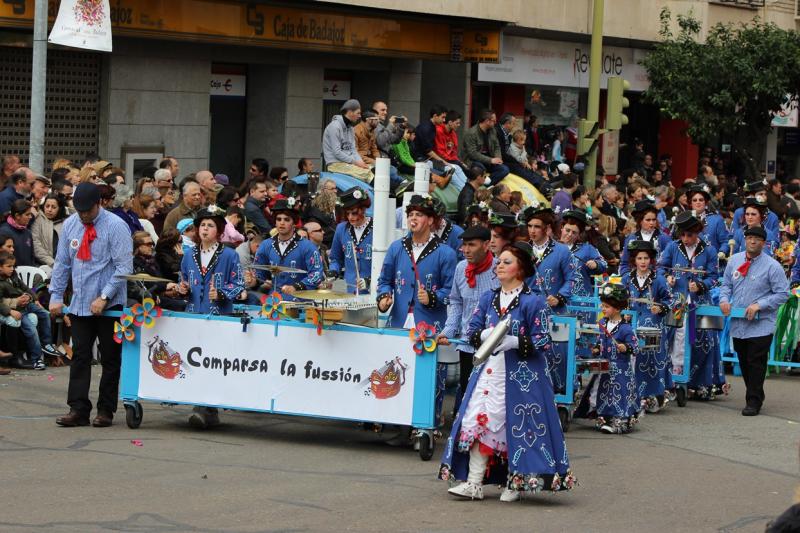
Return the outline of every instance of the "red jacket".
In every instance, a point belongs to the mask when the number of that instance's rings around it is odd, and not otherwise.
[[[458,154],[458,139],[456,131],[454,130],[448,133],[444,124],[436,126],[434,150],[439,156],[448,161],[454,161],[459,159]]]

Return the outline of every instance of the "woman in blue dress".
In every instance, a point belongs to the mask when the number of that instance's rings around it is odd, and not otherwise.
[[[709,204],[711,201],[711,194],[708,185],[696,185],[689,188],[687,194],[690,204],[691,210],[694,211],[694,215],[702,221],[704,225],[703,229],[700,235],[704,242],[713,247],[716,252],[725,256],[729,255],[731,235],[727,228],[724,220],[719,214],[709,211]]]
[[[446,445],[438,478],[448,481],[460,480],[464,482],[449,489],[449,493],[462,498],[483,499],[483,483],[505,485],[500,500],[506,502],[519,500],[524,492],[535,493],[543,490],[558,491],[572,488],[575,484],[554,399],[552,384],[547,377],[547,352],[552,344],[548,333],[550,309],[542,297],[533,293],[524,281],[534,274],[530,248],[526,243],[516,243],[505,248],[500,255],[496,272],[501,288],[484,293],[469,323],[467,333],[473,346],[478,349],[501,319],[511,316],[511,324],[508,332],[489,358],[473,371]]]
[[[184,255],[181,264],[181,282],[178,287],[178,293],[189,296],[186,312],[204,314],[230,314],[233,310],[233,303],[245,295],[243,275],[238,255],[234,249],[224,246],[220,241],[226,225],[225,212],[214,204],[208,208],[199,211],[194,220],[194,225],[197,229],[195,240],[196,244],[191,255]],[[190,425],[199,429],[205,429],[219,424],[218,408],[195,406],[189,420]]]
[[[521,213],[526,223],[536,269],[535,282],[553,313],[559,315],[568,315],[566,304],[571,296],[577,275],[571,252],[567,246],[553,239],[551,235],[557,235],[558,231],[555,214],[551,208],[530,207]],[[562,392],[566,387],[567,342],[555,342],[551,355],[549,370],[556,393]],[[534,281],[528,280],[529,285]]]
[[[665,390],[671,390],[673,386],[670,367],[667,353],[664,317],[673,305],[671,290],[664,277],[656,272],[655,268],[657,252],[652,241],[642,241],[637,240],[629,242],[630,258],[630,269],[622,278],[621,282],[632,298],[648,301],[631,301],[629,308],[637,313],[637,334],[643,339],[642,328],[657,329],[659,342],[657,347],[643,347],[636,360],[635,371],[639,395],[642,399],[644,409],[649,413],[658,412],[665,402]]]
[[[680,294],[688,305],[684,314],[684,323],[695,319],[691,309],[699,305],[710,305],[711,301],[710,291],[718,284],[718,259],[716,249],[700,238],[704,223],[690,211],[684,211],[675,218],[676,231],[680,240],[672,242],[662,254],[658,262],[658,271],[668,282],[676,298]],[[713,399],[718,390],[727,394],[724,374],[721,370],[721,361],[718,331],[692,328],[688,330],[695,335],[692,344],[688,386],[689,392],[694,398],[704,400]],[[669,353],[673,368],[673,375],[684,374],[684,354],[686,327],[673,328],[669,335]],[[702,272],[688,272],[674,269],[675,266],[681,269],[691,268]]]
[[[366,209],[370,207],[371,202],[367,193],[361,187],[353,187],[342,193],[339,198],[339,202],[343,211],[346,220],[338,224],[333,239],[330,252],[330,270],[340,275],[344,270],[344,279],[349,293],[368,293],[372,267],[373,222],[371,218],[365,216]]]
[[[734,244],[733,253],[737,253],[745,251],[745,247],[744,230],[750,227],[764,227],[767,234],[767,238],[763,252],[772,257],[775,251],[780,245],[780,241],[778,233],[766,227],[765,223],[768,211],[767,204],[760,201],[754,197],[744,199],[743,213],[739,228],[734,231]]]
[[[641,400],[638,390],[634,366],[639,354],[638,340],[631,325],[623,320],[621,313],[629,304],[628,292],[623,285],[615,283],[607,283],[600,287],[601,310],[604,316],[599,322],[600,336],[600,346],[595,349],[596,355],[609,361],[609,372],[593,376],[583,395],[575,414],[575,418],[587,418],[596,415],[596,428],[603,433],[612,434],[621,434],[630,432],[638,421],[641,410]]]
[[[632,214],[637,226],[637,230],[626,237],[620,261],[619,274],[623,275],[630,270],[629,251],[628,249],[629,243],[635,240],[653,242],[657,255],[665,249],[672,240],[667,230],[662,230],[658,216],[661,211],[656,207],[655,203],[648,200],[641,200],[635,204]]]

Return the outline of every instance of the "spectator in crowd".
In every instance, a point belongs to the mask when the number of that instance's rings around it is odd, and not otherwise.
[[[31,368],[37,370],[45,370],[46,366],[43,357],[43,353],[51,357],[59,357],[61,354],[52,343],[50,325],[50,315],[37,301],[34,294],[19,276],[15,270],[15,257],[7,252],[0,251],[0,322],[10,328],[20,328],[26,344],[29,361],[23,361],[18,357],[16,363],[21,368]]]
[[[175,282],[179,281],[180,264],[183,256],[183,249],[181,236],[177,229],[164,231],[155,247],[155,255],[158,266],[164,277]]]
[[[133,204],[134,192],[128,185],[118,185],[113,187],[116,192],[114,198],[111,203],[111,207],[110,212],[122,219],[129,227],[131,235],[137,231],[143,231],[143,228],[136,213],[133,212],[132,208]]]
[[[538,156],[541,152],[540,132],[539,131],[538,117],[527,110],[525,111],[524,130],[526,134],[526,142],[525,146],[527,153],[534,157]]]
[[[93,167],[94,166],[88,165],[81,168],[79,172],[79,176],[78,183],[87,183],[100,184],[102,181]]]
[[[166,216],[164,223],[164,230],[175,229],[178,221],[187,218],[193,219],[196,214],[202,206],[203,199],[200,185],[193,181],[186,181],[182,187],[182,202]]]
[[[509,149],[512,143],[512,134],[514,130],[516,120],[513,114],[507,112],[502,114],[494,127],[500,148],[501,156],[505,165],[508,165],[515,162],[509,153]]]
[[[485,175],[485,170],[479,166],[472,166],[467,173],[468,179],[467,183],[460,192],[457,201],[458,215],[456,222],[463,226],[467,216],[467,211],[470,206],[475,203],[475,194],[480,187],[484,185]]]
[[[64,225],[63,238],[59,240],[58,250],[50,286],[50,313],[57,316],[62,314],[64,297],[68,284],[72,281],[73,296],[69,308],[73,347],[67,401],[71,412],[55,420],[58,425],[67,427],[88,426],[92,405],[89,396],[94,343],[99,339],[102,369],[96,415],[92,422],[94,427],[107,427],[111,425],[119,397],[119,379],[121,363],[121,345],[113,341],[113,327],[118,318],[101,315],[105,310],[121,310],[127,301],[125,276],[132,271],[132,241],[129,229],[125,222],[100,207],[100,192],[96,185],[86,183],[76,188],[74,204],[78,213],[68,218]],[[72,242],[79,243],[77,251],[72,250]]]
[[[386,103],[379,100],[372,103],[372,111],[376,113],[379,120],[379,122],[375,132],[377,145],[382,157],[391,158],[392,146],[398,142],[403,136],[407,121],[406,117],[402,116],[388,115],[388,107]]]
[[[45,198],[50,191],[51,183],[50,179],[41,175],[36,175],[32,185],[30,199],[33,206],[38,211]]]
[[[413,176],[415,172],[415,158],[412,151],[415,141],[416,133],[415,126],[408,124],[401,139],[396,144],[392,145],[392,150],[393,160],[397,166],[399,172],[405,174]]]
[[[510,173],[508,167],[503,164],[500,147],[494,127],[496,123],[496,114],[491,110],[482,110],[479,116],[479,122],[465,133],[463,141],[464,147],[464,155],[463,160],[466,165],[478,164],[483,166],[488,171],[492,185],[498,183]]]
[[[63,228],[63,222],[68,217],[64,197],[58,194],[50,194],[45,197],[40,215],[35,218],[31,227],[32,239],[35,259],[49,273],[52,269],[59,239]]]
[[[508,186],[503,184],[497,184],[491,188],[492,195],[492,199],[490,203],[490,208],[492,212],[500,214],[513,214],[510,204],[511,198],[511,192],[512,192]]]
[[[148,297],[153,297],[164,308],[172,310],[183,311],[185,307],[185,302],[179,299],[177,290],[178,284],[174,282],[151,282],[141,283],[129,281],[127,287],[128,304],[132,305]],[[165,278],[155,255],[155,244],[147,231],[141,231],[133,234],[133,274],[146,274],[154,277]]]
[[[459,145],[457,131],[461,126],[462,122],[462,116],[458,111],[448,110],[444,123],[436,125],[435,146],[433,151],[445,161],[453,165],[457,165],[465,171],[468,169],[459,158]]]
[[[269,173],[270,166],[267,160],[262,158],[254,158],[251,162],[249,169],[249,179],[252,180],[258,178],[267,178]]]
[[[362,120],[354,128],[354,133],[356,144],[356,148],[362,161],[371,167],[375,167],[376,159],[381,156],[377,145],[376,136],[376,130],[379,124],[380,119],[375,112],[367,110],[362,115]]]
[[[138,217],[139,222],[144,231],[147,232],[154,243],[158,243],[158,236],[152,221],[155,217],[158,211],[158,204],[156,199],[152,196],[141,194],[135,201],[132,209],[134,214]]]
[[[0,194],[0,215],[4,215],[8,213],[11,208],[12,203],[18,200],[27,198],[31,191],[31,187],[28,180],[27,174],[23,166],[9,176],[9,182],[6,188]]]
[[[244,220],[244,212],[240,207],[233,205],[235,206],[230,206],[225,209],[225,228],[221,237],[220,242],[233,248],[235,248],[245,240],[245,237],[239,232],[238,228]]]
[[[552,198],[551,205],[555,213],[559,215],[571,209],[573,201],[572,194],[578,187],[577,178],[574,174],[566,174],[562,180],[562,188],[555,193]]]
[[[11,206],[10,211],[4,222],[0,227],[0,240],[4,237],[11,237],[14,241],[14,251],[17,266],[36,266],[33,248],[33,240],[31,231],[29,227],[33,218],[33,211],[29,201],[22,199],[18,199],[13,202]]]
[[[560,163],[564,162],[565,158],[563,151],[563,144],[565,135],[563,129],[558,129],[555,133],[551,151],[551,161],[554,162]]]
[[[337,195],[334,183],[334,190],[323,190],[314,197],[304,216],[305,221],[315,221],[319,223],[323,230],[323,241],[329,249],[336,229],[336,217]]]
[[[362,159],[357,150],[354,129],[361,117],[361,106],[358,100],[350,99],[343,104],[340,110],[340,114],[335,115],[323,132],[323,154],[329,171],[351,175],[367,183],[371,183],[374,176],[368,165]]]
[[[169,171],[173,182],[176,180],[179,174],[180,168],[178,161],[175,157],[167,155],[161,160],[159,164],[159,169],[165,169]]]
[[[263,235],[259,233],[251,233],[245,241],[236,248],[236,251],[240,258],[240,264],[247,266],[252,265],[254,261],[256,252],[261,243],[264,239]],[[254,283],[251,278],[250,280],[246,280],[246,286],[250,286]]]
[[[303,158],[298,161],[298,175],[305,175],[311,172],[315,172],[315,167],[314,163],[311,159],[307,158]]]
[[[160,189],[158,190],[170,188],[174,185],[174,178],[169,169],[165,168],[161,168],[156,171],[154,176],[155,186]]]
[[[250,182],[249,193],[248,197],[245,203],[244,213],[247,221],[255,226],[259,233],[268,233],[272,228],[272,226],[264,215],[264,209],[267,197],[267,183],[261,179],[256,179]]]
[[[13,174],[21,167],[21,163],[18,155],[6,155],[3,159],[2,175],[0,175],[0,184],[4,187],[10,179]]]
[[[280,187],[289,179],[289,175],[288,170],[284,167],[273,167],[269,173],[269,179],[273,182]]]
[[[324,236],[324,231],[319,222],[313,221],[309,221],[304,224],[303,228],[307,234],[307,238],[318,248],[323,265],[323,271],[327,278],[330,271],[330,266],[329,247],[323,242]]]

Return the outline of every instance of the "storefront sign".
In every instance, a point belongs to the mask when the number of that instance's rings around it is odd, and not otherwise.
[[[774,114],[771,124],[774,127],[783,127],[794,128],[798,127],[798,102],[789,96],[779,112]]]
[[[451,61],[459,61],[485,63],[499,63],[502,34],[496,31],[487,31],[471,29],[467,30],[455,29],[451,29]]]
[[[323,88],[322,95],[324,100],[343,101],[350,99],[351,86],[351,82],[346,80],[323,80]]]
[[[478,68],[478,81],[587,88],[589,79],[589,45],[584,44],[505,36],[503,40],[502,58],[500,65],[494,65],[481,63]],[[645,56],[643,51],[628,48],[604,47],[603,55],[601,87],[605,87],[608,76],[621,76],[630,82],[632,91],[644,91],[650,85],[645,69],[637,63]]]
[[[212,74],[209,91],[211,96],[242,97],[246,95],[246,76],[240,75],[216,74]]]
[[[106,52],[112,52],[112,37],[109,0],[62,0],[58,10],[58,14],[48,39],[50,43],[71,47]]]
[[[451,32],[457,31],[448,24],[436,21],[367,16],[320,9],[314,10],[240,2],[200,0],[111,0],[110,16],[115,35],[123,35],[235,44],[321,50],[345,53],[414,57],[447,60],[453,56]],[[487,62],[499,60],[500,29],[490,27],[480,31],[463,30],[462,61],[477,57]],[[0,26],[17,27],[31,27],[35,0],[5,0],[0,5]],[[58,0],[49,0],[51,17],[57,12]]]
[[[138,396],[142,398],[183,403],[198,403],[274,412],[411,425],[414,405],[415,373],[417,359],[407,334],[400,335],[328,330],[319,336],[310,328],[251,324],[244,333],[239,321],[209,320],[161,317],[152,329],[140,328]]]

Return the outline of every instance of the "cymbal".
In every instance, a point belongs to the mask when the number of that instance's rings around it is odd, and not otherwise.
[[[354,295],[347,293],[338,292],[326,289],[320,289],[316,290],[295,291],[292,296],[298,298],[319,301],[333,300],[354,298]]]
[[[151,282],[172,282],[172,280],[164,278],[152,276],[148,274],[144,273],[138,273],[136,274],[122,275],[120,277],[128,281]]]
[[[675,266],[677,267],[667,267],[668,270],[671,270],[681,272],[700,274],[704,274],[707,272],[706,271],[702,269],[698,269],[687,267]]]
[[[630,301],[639,303],[643,303],[651,305],[661,305],[656,302],[652,300],[644,298],[639,298],[633,297],[629,299],[631,300]]]
[[[243,267],[247,269],[262,270],[268,271],[274,274],[285,273],[292,273],[303,274],[307,273],[307,271],[291,267],[282,266],[276,265],[262,265],[252,264],[245,267]]]

